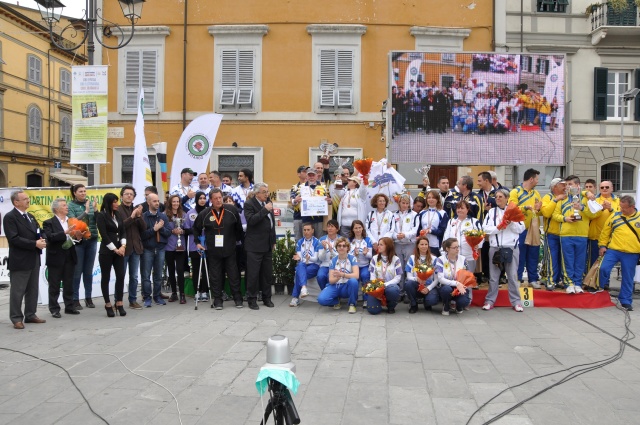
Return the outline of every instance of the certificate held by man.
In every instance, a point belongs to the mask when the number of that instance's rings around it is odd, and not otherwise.
[[[320,197],[308,196],[310,197],[302,197],[301,208],[301,216],[327,216],[329,212],[328,209],[328,205],[326,198]]]

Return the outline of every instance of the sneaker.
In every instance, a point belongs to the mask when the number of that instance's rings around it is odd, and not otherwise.
[[[364,300],[363,303],[363,308],[366,309],[367,307],[367,300]]]
[[[223,305],[221,299],[220,301],[216,301],[212,306],[215,310],[221,310],[223,309]]]
[[[416,304],[415,306],[411,306],[409,309],[409,313],[411,314],[415,314],[418,310],[418,306]]]
[[[306,298],[304,297],[308,296],[308,291],[306,285],[301,287],[300,296],[300,298]]]
[[[142,308],[142,306],[136,302],[134,301],[134,302],[130,303],[132,302],[129,303],[129,308],[132,309],[137,310],[141,310]]]
[[[173,292],[168,300],[169,302],[173,302],[178,301],[178,298],[177,293]]]
[[[180,304],[186,304],[186,299],[185,294],[180,294]]]
[[[583,287],[575,285],[577,286],[574,286],[574,291],[576,294],[579,293],[584,293]]]
[[[523,306],[519,304],[518,304],[513,307],[513,309],[517,312],[523,312],[524,310]]]
[[[454,311],[458,314],[463,314],[464,310],[465,309],[457,309]]]
[[[621,304],[621,307],[626,310],[629,311],[633,311],[633,308],[631,304]]]
[[[298,307],[299,305],[299,299],[295,297],[293,297],[290,302],[289,306],[292,307]]]
[[[350,305],[348,311],[349,314],[355,314],[357,311],[356,306],[354,305]]]
[[[444,316],[448,316],[450,315],[450,311],[448,310],[442,310],[442,315]]]
[[[546,290],[549,291],[553,291],[555,289],[555,285],[553,283],[549,282],[545,285]]]
[[[387,311],[388,314],[395,314],[395,309],[393,308],[388,308]]]
[[[341,305],[339,301],[337,304],[333,306],[334,311],[335,310],[339,310],[341,309]]]
[[[201,296],[201,301],[208,301],[210,300],[208,292],[206,293],[202,293]]]
[[[240,300],[236,300],[235,303],[235,307],[239,309],[243,308],[243,302],[240,298]]]
[[[535,282],[530,282],[529,285],[535,289],[540,289],[542,288],[540,284],[538,282],[534,281]]]
[[[573,285],[569,285],[566,289],[566,293],[569,294],[574,294],[575,292],[575,286]]]
[[[483,305],[482,310],[488,311],[493,309],[494,307],[492,303],[491,303],[488,302]]]
[[[156,305],[166,305],[166,301],[160,296],[154,299]]]
[[[151,308],[152,306],[152,302],[151,298],[148,298],[144,300],[144,307],[147,308]]]

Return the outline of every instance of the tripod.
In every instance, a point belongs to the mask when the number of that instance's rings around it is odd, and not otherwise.
[[[193,288],[195,289],[195,310],[198,310],[199,292],[200,285],[202,278],[202,268],[204,262],[204,266],[207,279],[207,282],[210,282],[209,278],[207,261],[206,258],[206,252],[204,251],[200,253],[199,275],[198,278],[197,288]]]
[[[296,408],[289,391],[283,384],[270,378],[268,382],[268,388],[270,395],[270,399],[266,407],[261,425],[265,425],[272,411],[276,425],[285,425],[300,424],[301,421]]]

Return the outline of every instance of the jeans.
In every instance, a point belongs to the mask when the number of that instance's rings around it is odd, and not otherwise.
[[[396,284],[392,284],[385,287],[385,294],[387,301],[387,308],[392,310],[397,306],[400,296],[401,288]]]
[[[542,131],[546,131],[546,126],[547,114],[540,113],[540,126]]]
[[[74,271],[73,284],[73,300],[79,300],[79,291],[81,276],[84,285],[85,299],[91,298],[92,291],[93,275],[94,264],[97,250],[97,239],[88,239],[90,240],[85,240],[81,243],[76,245],[75,249],[77,257],[77,263]]]
[[[325,306],[332,306],[338,304],[341,298],[349,298],[349,305],[356,305],[358,289],[358,283],[356,279],[351,278],[346,283],[340,284],[328,284],[317,297],[318,304]]]
[[[456,309],[460,311],[470,304],[469,292],[455,296],[452,296],[452,293],[455,287],[446,285],[442,285],[436,289],[443,304],[443,311],[449,311],[451,299],[456,302]]]
[[[149,249],[145,248],[141,258],[140,266],[142,283],[142,295],[145,300],[153,296],[153,300],[159,298],[161,294],[162,276],[165,258],[165,249]],[[152,290],[151,277],[151,273],[153,267],[153,288]]]
[[[319,264],[315,263],[306,264],[300,260],[296,267],[295,277],[294,281],[295,283],[292,295],[295,299],[299,297],[302,286],[306,286],[308,279],[311,279],[317,276],[319,268]]]
[[[140,265],[140,254],[133,252],[131,254],[124,257],[124,271],[126,275],[127,270],[129,270],[129,277],[128,294],[129,302],[132,303],[136,302],[137,296],[138,281],[138,277]]]

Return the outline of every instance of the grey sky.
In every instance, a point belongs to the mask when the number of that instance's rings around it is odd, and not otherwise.
[[[81,18],[83,16],[86,3],[85,0],[61,0],[61,3],[65,5],[63,12],[62,10],[63,15],[77,18]],[[37,10],[38,6],[36,2],[32,0],[3,0],[7,3],[14,4],[18,4],[21,6],[31,8]]]

